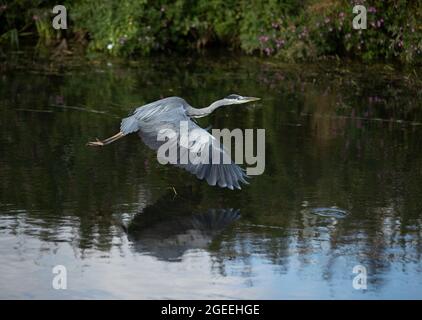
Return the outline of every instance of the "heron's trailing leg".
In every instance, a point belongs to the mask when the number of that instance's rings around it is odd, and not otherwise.
[[[117,133],[117,134],[102,141],[98,139],[96,141],[88,142],[87,145],[90,146],[104,146],[113,142],[125,136],[122,132]]]

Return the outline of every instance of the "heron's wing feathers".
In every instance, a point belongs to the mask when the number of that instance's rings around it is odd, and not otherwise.
[[[154,125],[163,121],[169,121],[173,118],[177,119],[183,117],[187,117],[185,113],[185,107],[189,105],[184,99],[177,97],[169,97],[145,105],[135,109],[130,116],[122,120],[120,131],[126,135],[140,130],[140,127],[146,124]]]
[[[186,164],[178,163],[177,166],[181,167],[193,174],[200,179],[204,179],[211,185],[217,185],[221,187],[226,187],[230,189],[236,188],[241,189],[241,183],[249,184],[246,180],[247,176],[242,168],[241,168],[230,160],[228,154],[223,147],[220,142],[215,139],[210,133],[199,127],[198,128],[190,139],[188,148],[181,146],[179,141],[178,145],[181,155],[188,154],[189,160]],[[190,159],[195,159],[196,156],[199,161],[194,162]],[[208,161],[203,162],[203,158],[208,158]]]
[[[248,183],[245,178],[247,177],[243,169],[231,161],[228,154],[220,142],[215,139],[212,135],[192,121],[186,112],[182,104],[178,105],[177,104],[170,107],[164,106],[154,112],[146,110],[147,117],[143,116],[139,128],[139,135],[147,146],[154,150],[158,151],[162,146],[167,150],[176,150],[175,158],[170,160],[170,163],[182,168],[195,175],[200,179],[205,179],[211,185],[217,185],[221,187],[234,188],[241,189],[240,183]],[[181,126],[189,130],[189,139],[183,134],[181,134]],[[159,134],[163,141],[159,141]]]
[[[124,118],[121,123],[120,130],[122,133],[126,135],[137,131],[139,130],[139,124],[137,120],[134,116],[129,116],[131,117]]]

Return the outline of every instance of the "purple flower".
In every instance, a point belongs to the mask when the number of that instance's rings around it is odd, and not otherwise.
[[[268,56],[271,55],[271,54],[273,50],[273,49],[268,47],[264,49],[264,51]]]
[[[260,42],[263,43],[268,41],[269,39],[269,37],[267,36],[260,36],[259,39]]]
[[[375,7],[369,7],[368,12],[372,13],[376,13],[377,11]]]
[[[283,46],[285,42],[285,41],[281,39],[282,40],[278,39],[276,41],[276,47],[279,48]]]

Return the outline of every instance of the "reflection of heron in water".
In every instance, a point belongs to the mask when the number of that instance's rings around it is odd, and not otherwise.
[[[197,125],[192,119],[207,116],[222,106],[247,103],[259,100],[259,98],[251,97],[244,97],[236,94],[232,94],[224,98],[216,101],[206,108],[198,109],[191,106],[183,99],[178,97],[171,97],[159,100],[137,108],[132,115],[122,120],[119,133],[102,141],[98,140],[88,143],[89,146],[105,146],[131,133],[137,133],[148,147],[156,151],[164,144],[177,147],[179,154],[174,164],[195,175],[199,179],[205,179],[210,185],[233,189],[241,189],[240,183],[248,183],[245,179],[247,177],[243,170],[229,159],[228,153],[220,143],[206,130]],[[181,131],[180,126],[182,122],[186,123],[190,132],[188,145],[181,143]],[[173,134],[167,136],[168,142],[158,138],[162,132],[172,132]],[[190,161],[201,153],[206,155],[204,161]],[[183,157],[189,160],[188,162],[182,161]]]
[[[233,209],[208,209],[203,212],[199,209],[195,209],[195,204],[185,198],[179,196],[172,200],[172,195],[168,194],[152,205],[148,206],[129,223],[127,229],[128,238],[132,243],[135,251],[152,255],[163,260],[179,260],[187,250],[194,249],[206,249],[217,235],[240,217],[239,210]]]

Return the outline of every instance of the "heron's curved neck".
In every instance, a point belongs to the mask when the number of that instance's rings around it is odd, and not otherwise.
[[[191,107],[187,109],[188,115],[192,117],[197,118],[206,116],[210,114],[215,110],[220,107],[225,105],[226,103],[224,99],[220,100],[218,100],[214,102],[209,106],[204,108],[199,108],[201,109]]]

